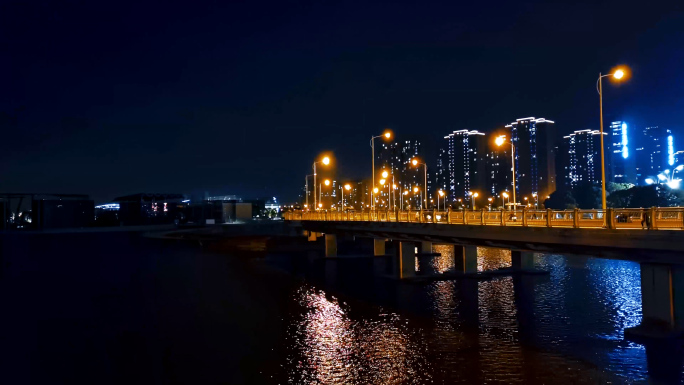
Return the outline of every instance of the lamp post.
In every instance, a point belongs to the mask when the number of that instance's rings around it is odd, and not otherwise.
[[[414,195],[418,193],[419,189],[417,186],[413,188]],[[421,208],[422,206],[422,190],[421,192]]]
[[[509,198],[509,195],[505,192],[503,192],[502,195],[502,202],[504,206],[504,210],[506,207],[506,205],[504,201],[503,202],[504,198]],[[510,200],[507,201],[510,202]],[[509,209],[510,211],[510,206]]]
[[[438,197],[438,205],[437,209],[439,210],[439,199],[440,197],[444,197],[445,194],[443,190],[440,189],[438,192],[437,199]],[[446,201],[445,203],[446,198],[444,198],[443,206],[446,206],[445,205]],[[444,207],[443,207],[443,209],[447,209]]]
[[[515,147],[513,141],[510,141],[511,147],[512,170],[512,191],[514,204],[517,206],[516,193],[516,187],[515,183],[516,183],[515,160]],[[497,146],[501,146],[505,143],[506,139],[506,135],[502,135],[495,138],[495,142]]]
[[[471,206],[473,211],[475,210],[475,198],[479,196],[480,195],[476,192],[472,192],[473,191],[469,192],[470,196],[471,194],[472,204]]]
[[[386,180],[385,179],[381,179],[379,182],[382,187],[380,188],[384,188],[385,184],[386,184]],[[386,206],[389,206],[389,196],[390,188],[389,190],[389,185],[387,182],[388,193],[387,202]]]
[[[424,167],[424,186],[423,190],[425,191],[425,198],[423,204],[424,202],[425,209],[427,209],[427,166],[424,162],[420,162],[415,158],[413,158],[411,162],[413,166],[423,165]],[[421,190],[421,201],[423,201],[422,192]]]
[[[345,206],[344,203],[344,191],[345,189],[349,191],[351,188],[352,187],[348,184],[343,185],[345,186],[340,185],[341,195],[341,206],[340,211],[344,211]]]
[[[374,139],[377,138],[383,137],[388,140],[392,137],[392,133],[390,129],[386,129],[384,133],[381,135],[376,136],[372,136],[370,140],[370,145],[372,149],[372,186],[375,186],[374,178],[375,174],[374,161]],[[373,201],[371,198],[371,211],[373,208]]]
[[[602,96],[602,77],[612,76],[618,80],[622,79],[625,75],[625,70],[621,69],[616,69],[612,74],[602,75],[600,72],[597,81],[597,91],[599,95],[600,109],[600,138],[601,154],[602,198],[602,209],[606,211],[606,188],[605,167],[605,163],[603,129],[603,119]]]
[[[319,207],[321,207],[316,205],[316,178],[317,174],[316,170],[316,166],[318,163],[322,163],[325,165],[329,165],[330,163],[330,159],[328,156],[324,156],[320,161],[314,161],[313,165],[313,169],[314,173],[313,172],[314,180],[314,208]]]
[[[537,193],[533,193],[532,195],[535,199],[535,209],[538,209],[538,195]]]
[[[393,183],[392,186],[392,207],[395,211],[396,209],[396,191],[398,188],[398,186],[397,185]],[[393,176],[393,182],[394,180],[394,174]]]
[[[319,184],[319,202],[322,202],[322,186],[323,185]],[[325,186],[329,186],[330,184],[330,180],[326,179],[324,182]]]
[[[488,210],[491,211],[491,207],[493,200],[492,196],[491,198],[490,196],[488,199],[489,204],[488,205]]]
[[[372,191],[372,195],[370,196],[372,197],[371,202],[372,203],[373,203],[375,199],[375,194],[376,196],[379,190],[377,187],[374,187]],[[371,203],[371,212],[374,206]]]
[[[402,212],[404,210],[403,203],[403,196],[408,195],[410,191],[406,190],[400,195],[400,204]]]

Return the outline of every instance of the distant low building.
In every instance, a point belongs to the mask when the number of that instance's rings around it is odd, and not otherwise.
[[[119,197],[113,200],[120,205],[119,214],[119,220],[121,225],[136,225],[157,224],[172,223],[182,215],[180,208],[184,205],[183,201],[185,200],[183,194],[162,194],[140,193],[131,195]]]

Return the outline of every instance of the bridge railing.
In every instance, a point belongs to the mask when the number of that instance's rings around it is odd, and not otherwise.
[[[357,221],[425,223],[497,226],[548,227],[632,229],[684,229],[684,207],[653,208],[614,208],[606,210],[595,209],[587,210],[578,209],[568,210],[544,210],[526,209],[509,211],[467,210],[382,210],[360,211],[353,210],[337,211],[329,211],[323,210],[314,212],[297,210],[284,213],[285,220],[306,221]]]

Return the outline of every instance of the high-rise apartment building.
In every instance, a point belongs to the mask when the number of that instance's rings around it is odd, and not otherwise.
[[[610,146],[612,157],[610,173],[607,172],[607,180],[617,183],[632,183],[634,179],[632,168],[632,155],[629,130],[628,124],[624,121],[614,121],[610,123]]]
[[[635,182],[638,184],[643,184],[647,178],[652,178],[656,176],[665,169],[672,167],[675,163],[674,139],[670,130],[662,128],[658,126],[645,127],[635,141]]]
[[[496,196],[500,196],[502,192],[510,192],[512,189],[512,169],[511,148],[507,143],[506,145],[498,148],[494,148],[486,152],[486,190],[489,195]]]
[[[525,196],[539,195],[544,196],[551,194],[556,188],[555,161],[553,154],[555,146],[555,126],[553,121],[542,118],[529,117],[519,119],[507,125],[511,132],[511,137],[515,147],[516,188],[519,202]]]
[[[486,144],[485,134],[474,130],[458,130],[444,137],[447,141],[447,147],[446,154],[448,162],[447,165],[447,175],[448,201],[455,201],[459,198],[467,198],[470,191],[477,191],[481,193],[485,190],[486,170],[486,156],[485,152]]]
[[[570,188],[574,188],[584,183],[601,184],[601,157],[600,130],[583,130],[575,131],[569,135],[563,137],[562,152],[558,154],[558,158],[562,158],[561,162],[565,165],[565,171],[563,175],[565,185]],[[604,147],[607,147],[606,133],[604,133]]]

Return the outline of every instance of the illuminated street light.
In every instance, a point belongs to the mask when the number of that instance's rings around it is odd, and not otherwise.
[[[427,166],[425,163],[421,162],[416,158],[413,158],[411,162],[413,166],[423,165],[424,167],[424,184],[423,188],[425,191],[425,198],[423,199],[421,190],[421,200],[424,204],[426,210],[427,208]]]
[[[512,191],[514,204],[518,205],[517,204],[516,195],[516,188],[515,181],[516,183],[515,160],[515,147],[512,140],[510,141],[511,147],[512,170],[512,181],[513,185]],[[495,139],[495,143],[500,147],[506,142],[506,135],[500,135]]]
[[[314,207],[316,207],[316,176],[317,178],[316,166],[318,163],[322,163],[327,166],[331,163],[331,158],[330,160],[329,156],[325,156],[319,161],[314,161],[313,165],[313,169],[314,173],[313,172],[314,182]],[[307,182],[308,184],[308,180],[307,178]]]
[[[381,174],[384,179],[387,179],[388,175],[389,175],[387,171],[383,171],[382,174]]]
[[[328,186],[330,185],[330,180],[326,179],[324,182],[325,185]]]
[[[471,195],[472,205],[472,210],[475,210],[475,198],[479,196],[480,195],[476,192],[471,192],[473,191],[469,192],[469,195]]]
[[[347,191],[351,190],[351,185],[349,184],[345,184],[344,186],[340,186],[341,194],[341,200],[340,211],[343,211],[345,207],[344,202],[344,190],[346,189]]]
[[[375,178],[375,170],[374,163],[375,159],[374,154],[374,139],[377,138],[384,138],[387,140],[391,139],[392,135],[392,134],[391,130],[387,129],[386,129],[384,133],[382,135],[376,136],[372,136],[370,140],[370,145],[372,149],[372,185],[375,185],[374,176]],[[373,202],[371,199],[371,211],[373,207]]]
[[[509,196],[505,191],[504,193],[503,191],[502,196],[507,199],[510,204],[510,200],[508,200]],[[510,211],[510,206],[509,209]]]
[[[602,197],[602,209],[606,211],[606,189],[605,166],[604,143],[603,117],[602,98],[602,77],[613,76],[614,79],[619,80],[626,79],[626,75],[628,74],[628,68],[624,67],[622,68],[616,68],[612,74],[602,75],[600,72],[597,81],[597,91],[599,95],[600,109],[600,136],[601,158],[601,171],[602,179],[601,177]]]

